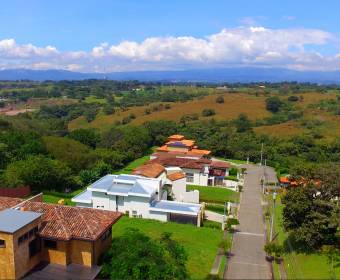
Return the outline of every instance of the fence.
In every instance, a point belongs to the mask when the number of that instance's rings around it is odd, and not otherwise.
[[[10,197],[23,198],[28,196],[31,194],[31,190],[29,186],[19,186],[21,187],[11,188],[6,188],[0,187],[0,196]]]

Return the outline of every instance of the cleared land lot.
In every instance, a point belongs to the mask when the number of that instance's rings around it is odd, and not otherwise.
[[[127,228],[135,228],[139,230],[152,238],[158,238],[164,232],[168,232],[172,233],[172,238],[177,241],[182,245],[183,245],[188,255],[187,267],[192,279],[204,279],[208,276],[215,258],[218,247],[222,239],[222,230],[208,227],[198,228],[192,225],[188,225],[175,223],[164,223],[151,220],[123,217],[114,225],[112,233],[114,237],[122,235]]]

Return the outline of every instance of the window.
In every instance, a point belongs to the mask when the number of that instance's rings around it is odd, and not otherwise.
[[[57,248],[57,242],[52,240],[44,240],[44,245],[46,248],[55,249]]]
[[[31,241],[30,240],[29,247],[29,257],[31,258],[37,254],[41,251],[41,243],[40,238],[36,237],[38,238],[36,238]]]
[[[136,217],[135,218],[137,217],[137,212],[138,211],[134,210],[132,212],[132,217]]]
[[[194,182],[194,174],[192,173],[186,173],[186,181],[191,183]]]
[[[5,240],[0,239],[0,248],[5,248],[6,246]]]

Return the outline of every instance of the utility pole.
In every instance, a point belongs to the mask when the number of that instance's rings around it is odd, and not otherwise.
[[[277,193],[275,191],[273,194],[273,206],[272,215],[271,222],[270,237],[270,243],[273,239],[273,235],[274,229],[273,230],[274,225],[275,213],[275,205]]]
[[[260,164],[262,167],[263,157],[263,142],[261,145],[261,160]]]

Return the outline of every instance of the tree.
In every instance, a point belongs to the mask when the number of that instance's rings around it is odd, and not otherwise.
[[[82,143],[93,148],[95,148],[97,144],[100,140],[100,138],[99,136],[94,129],[77,129],[69,133],[69,138],[73,139]]]
[[[222,96],[218,96],[215,101],[217,101],[215,102],[220,104],[224,103],[224,97]]]
[[[16,187],[22,185],[29,185],[34,191],[51,190],[57,190],[62,191],[73,184],[71,177],[71,171],[69,167],[63,163],[57,160],[53,160],[45,156],[39,155],[37,156],[29,156],[27,159],[15,161],[8,165],[3,174],[4,182],[8,187]]]
[[[216,114],[214,109],[203,109],[202,112],[202,116],[205,117],[212,116]]]
[[[272,112],[275,113],[279,111],[283,104],[283,102],[276,96],[272,97],[270,97],[266,99],[266,108],[267,110]]]
[[[75,140],[63,137],[48,136],[43,138],[45,144],[48,151],[54,158],[64,162],[73,170],[76,172],[78,172],[83,169],[87,169],[94,165],[97,160],[96,156],[91,149],[87,146]]]
[[[169,279],[188,279],[185,263],[186,265],[187,256],[182,246],[172,239],[170,233],[163,233],[160,239],[154,240],[135,229],[129,228],[122,236],[114,238],[110,249],[103,258],[103,264],[101,273],[101,277],[113,279]]]
[[[237,132],[246,132],[250,130],[251,130],[252,124],[251,126],[251,122],[248,118],[246,114],[242,113],[241,113],[238,118],[234,121],[236,128]]]
[[[299,186],[289,189],[284,197],[283,196],[282,203],[284,204],[283,213],[283,224],[286,230],[290,232],[295,241],[303,248],[315,249],[319,248],[324,244],[332,244],[335,242],[337,229],[340,223],[339,218],[340,214],[340,210],[336,203],[323,193],[322,183],[317,185],[307,178],[301,179],[298,180],[304,180]]]

